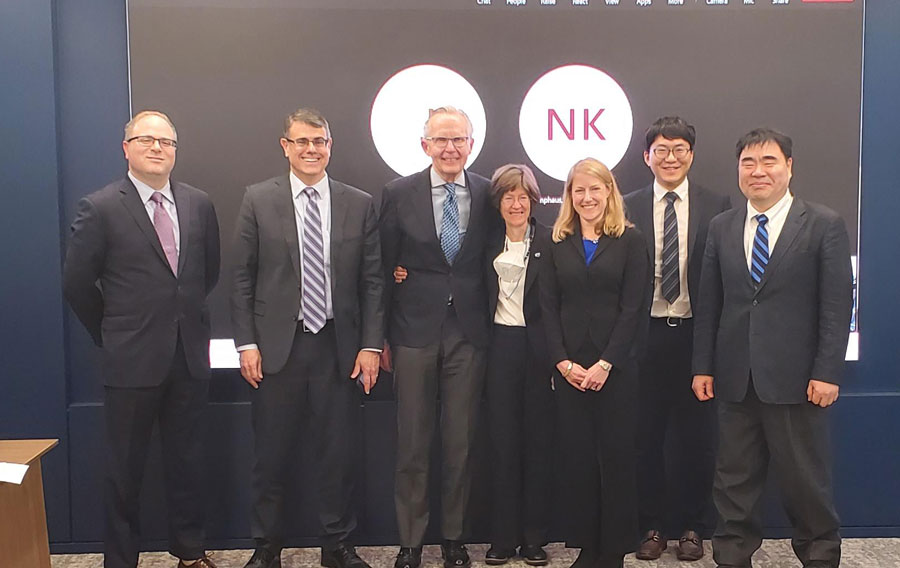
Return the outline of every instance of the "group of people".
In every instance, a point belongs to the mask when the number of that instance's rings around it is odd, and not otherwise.
[[[687,180],[694,154],[695,129],[679,117],[661,117],[647,129],[644,160],[654,175],[653,184],[623,196],[610,169],[592,157],[575,162],[568,175],[558,216],[550,229],[532,215],[542,193],[527,165],[505,164],[489,180],[465,169],[473,144],[471,123],[463,111],[447,105],[429,112],[420,145],[432,162],[425,170],[388,183],[377,206],[370,195],[326,174],[334,138],[324,116],[304,107],[287,116],[280,141],[290,172],[246,188],[234,235],[231,312],[241,374],[250,386],[254,441],[251,529],[256,549],[244,568],[280,568],[284,537],[284,499],[295,440],[303,429],[309,434],[315,474],[314,492],[322,532],[321,565],[330,568],[369,568],[351,543],[357,521],[352,502],[360,391],[370,393],[382,369],[392,370],[397,410],[397,447],[394,494],[400,545],[394,568],[420,568],[429,514],[429,479],[439,478],[441,551],[445,568],[468,568],[467,529],[474,438],[484,395],[492,442],[492,524],[486,563],[499,566],[518,556],[532,566],[546,565],[552,471],[563,480],[567,546],[581,549],[573,568],[620,568],[627,553],[654,560],[667,548],[666,528],[677,522],[679,560],[703,557],[704,514],[711,495],[720,516],[713,538],[714,560],[722,567],[747,567],[761,542],[760,501],[769,461],[778,475],[794,532],[793,548],[806,568],[837,567],[840,560],[839,522],[832,503],[827,408],[837,398],[851,311],[850,251],[846,229],[838,214],[791,193],[792,140],[777,131],[757,128],[737,141],[738,182],[747,204],[731,209],[729,198]],[[105,567],[135,568],[140,548],[138,499],[152,426],[160,423],[169,518],[169,548],[181,567],[214,568],[204,549],[203,411],[208,397],[209,294],[219,277],[219,232],[215,211],[206,193],[171,179],[177,147],[176,129],[165,113],[144,110],[125,125],[126,177],[80,200],[64,266],[64,295],[103,353],[107,445]],[[428,468],[438,428],[441,471],[433,477]],[[665,472],[665,445],[675,447],[675,471]]]

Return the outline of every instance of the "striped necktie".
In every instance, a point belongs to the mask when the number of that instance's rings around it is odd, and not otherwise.
[[[326,322],[326,296],[324,251],[321,216],[317,201],[319,196],[315,189],[307,186],[303,191],[308,198],[303,226],[303,240],[302,244],[303,256],[301,279],[302,294],[301,305],[305,327],[311,332],[316,333],[322,329]]]
[[[758,223],[753,243],[752,251],[751,266],[750,270],[752,278],[756,284],[759,284],[762,278],[769,260],[769,248],[768,233],[766,226],[768,219],[765,214],[761,214],[754,216]]]
[[[674,191],[668,191],[665,196],[667,202],[664,213],[662,261],[662,270],[661,293],[670,305],[680,296],[679,253],[679,242],[677,218],[674,203],[679,197]]]
[[[448,183],[443,185],[447,189],[447,194],[443,206],[443,214],[441,226],[441,247],[446,259],[448,263],[452,265],[457,254],[460,248],[459,223],[459,210],[455,190],[456,186],[455,183]]]

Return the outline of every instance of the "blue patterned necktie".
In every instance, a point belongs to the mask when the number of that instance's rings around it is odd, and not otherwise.
[[[663,236],[663,246],[661,255],[662,263],[662,273],[661,290],[663,298],[671,305],[680,296],[679,254],[679,240],[677,218],[674,203],[679,196],[673,191],[668,191],[665,196],[667,202],[664,213]]]
[[[750,268],[751,276],[756,284],[760,283],[769,260],[769,248],[768,233],[766,226],[768,219],[765,214],[760,214],[755,217],[758,224],[752,247],[751,270]]]
[[[459,223],[459,210],[455,190],[456,186],[455,183],[443,184],[447,191],[447,195],[443,205],[443,214],[441,226],[441,248],[448,263],[452,265],[457,254],[460,248]]]
[[[307,186],[303,191],[308,198],[303,226],[303,240],[302,244],[303,256],[301,276],[301,285],[302,289],[301,306],[305,326],[309,331],[316,333],[324,327],[326,320],[326,299],[324,249],[321,216],[317,201],[319,197],[315,189]]]

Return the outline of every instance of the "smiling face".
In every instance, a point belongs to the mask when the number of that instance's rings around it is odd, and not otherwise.
[[[311,186],[321,180],[325,174],[325,170],[329,162],[332,145],[332,141],[324,127],[317,127],[300,121],[296,121],[291,124],[286,137],[281,138],[280,142],[285,156],[289,160],[292,172],[305,184]],[[316,139],[327,141],[320,146],[313,143]]]
[[[760,212],[765,212],[781,199],[787,191],[792,174],[792,158],[786,158],[779,145],[772,140],[765,143],[746,147],[740,154],[738,167],[739,185],[742,192],[755,209]]]
[[[571,189],[573,206],[580,219],[583,226],[597,224],[602,218],[605,212],[607,203],[610,193],[610,189],[608,185],[595,176],[585,172],[578,171],[573,175]]]
[[[148,147],[142,145],[136,139],[129,142],[123,140],[123,150],[128,163],[129,171],[139,180],[156,189],[161,189],[168,181],[171,172],[175,165],[176,147],[162,147],[157,140]],[[165,139],[176,140],[176,134],[168,122],[159,116],[153,115],[147,115],[135,122],[128,133],[128,139],[145,136],[151,136],[157,139]]]
[[[651,170],[658,184],[669,191],[678,187],[687,176],[693,161],[693,153],[690,143],[682,138],[668,139],[659,134],[652,143],[649,150],[644,152],[644,162]]]
[[[421,143],[423,150],[432,160],[432,164],[435,171],[444,181],[451,182],[455,181],[459,173],[463,171],[474,144],[469,127],[468,121],[461,115],[453,113],[438,113],[429,119],[425,137],[422,138]],[[467,138],[465,144],[459,147],[450,141],[442,147],[428,138],[452,139],[461,137]]]
[[[504,193],[499,202],[499,211],[508,229],[520,229],[528,224],[531,213],[531,199],[527,192],[521,187],[517,187]]]

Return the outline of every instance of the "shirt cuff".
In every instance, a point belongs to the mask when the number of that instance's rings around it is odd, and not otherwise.
[[[258,350],[258,345],[254,343],[250,343],[252,344],[246,344],[239,346],[236,347],[236,351],[239,352],[247,350],[254,349]]]

